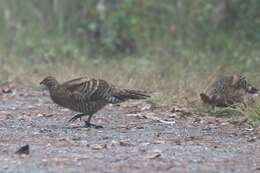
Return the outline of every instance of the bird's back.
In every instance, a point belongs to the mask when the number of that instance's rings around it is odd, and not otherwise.
[[[204,102],[210,99],[210,103],[213,104],[217,105],[226,106],[234,104],[234,103],[243,102],[243,99],[247,92],[248,93],[253,93],[259,91],[256,89],[245,80],[245,78],[239,75],[235,75],[231,76],[226,76],[219,79],[214,82],[211,87],[209,92],[209,96],[206,100],[205,97],[201,97]]]
[[[83,78],[79,78],[72,80],[66,82],[60,85],[64,88],[66,88],[67,91],[73,93],[71,94],[78,95],[82,99],[88,101],[93,101],[100,100],[104,99],[104,95],[106,95],[108,91],[109,91],[111,87],[109,83],[103,80],[99,79],[90,79],[85,77]]]

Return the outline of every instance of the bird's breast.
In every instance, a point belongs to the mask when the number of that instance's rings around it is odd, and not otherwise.
[[[52,92],[54,93],[50,93],[50,96],[54,103],[55,103],[59,105],[64,107],[68,107],[68,104],[67,104],[70,99],[67,95],[66,93],[56,92]]]

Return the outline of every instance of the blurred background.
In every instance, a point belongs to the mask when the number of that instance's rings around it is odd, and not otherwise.
[[[7,81],[15,80],[26,86],[38,86],[39,81],[45,76],[54,75],[61,81],[81,76],[86,76],[102,78],[125,87],[144,89],[159,92],[154,99],[164,103],[171,103],[196,95],[207,88],[209,81],[219,75],[230,74],[236,72],[242,73],[255,84],[260,84],[259,68],[260,62],[260,0],[165,0],[161,1],[155,0],[22,0],[0,0],[0,83]]]

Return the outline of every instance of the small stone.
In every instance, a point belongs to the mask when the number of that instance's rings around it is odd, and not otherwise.
[[[25,145],[18,149],[15,153],[21,155],[29,155],[30,151],[29,150],[29,145],[27,145],[29,144]]]

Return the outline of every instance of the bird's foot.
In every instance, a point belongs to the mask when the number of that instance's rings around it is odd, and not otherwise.
[[[80,119],[81,119],[81,117],[85,114],[78,114],[76,115],[69,120],[68,123],[74,122],[75,120]]]
[[[87,121],[85,121],[85,123],[84,127],[87,128],[95,128],[96,129],[103,128],[103,126],[99,125],[97,125],[90,123]]]

